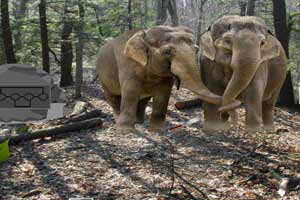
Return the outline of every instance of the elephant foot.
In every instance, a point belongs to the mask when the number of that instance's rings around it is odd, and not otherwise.
[[[251,133],[259,132],[263,131],[262,127],[258,125],[256,126],[246,126],[246,132]]]
[[[153,132],[158,132],[163,131],[164,125],[164,121],[162,122],[154,122],[156,123],[150,122],[150,128],[149,126],[148,131]]]
[[[113,114],[115,122],[117,122],[119,117],[119,116],[120,115],[115,113]]]
[[[275,132],[275,126],[272,124],[268,125],[264,125],[264,127],[263,127],[265,131],[271,133]]]
[[[116,128],[116,132],[119,134],[125,134],[134,133],[138,133],[139,131],[133,127],[131,126],[121,125],[117,125]]]
[[[226,122],[206,122],[204,126],[204,131],[225,131],[229,129],[230,129],[230,123]]]
[[[136,124],[144,124],[145,119],[143,118],[138,118],[136,122]]]

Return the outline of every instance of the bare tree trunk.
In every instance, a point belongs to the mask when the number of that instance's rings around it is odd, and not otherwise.
[[[84,21],[85,11],[83,6],[81,0],[78,0],[79,14],[79,22],[76,28],[77,33],[78,41],[76,45],[76,86],[75,97],[77,98],[81,98],[81,90],[83,71],[83,52],[84,44],[83,39]]]
[[[285,0],[272,0],[273,2],[273,8],[274,22],[275,32],[278,39],[281,43],[285,51],[288,58],[289,58],[289,41],[287,19],[286,7]],[[288,71],[286,79],[283,86],[281,90],[278,103],[281,105],[289,107],[293,107],[295,105],[294,96],[294,92],[293,88],[291,72],[289,71]]]
[[[98,12],[97,6],[92,7],[94,8],[94,10],[97,22],[98,26],[98,30],[101,37],[105,36],[104,35],[102,28],[101,23]]]
[[[255,1],[257,0],[248,0],[247,4],[246,15],[249,16],[254,16],[255,14]]]
[[[157,15],[156,24],[159,25],[163,25],[167,19],[167,10],[169,2],[169,0],[157,0]]]
[[[146,28],[147,27],[148,19],[149,16],[147,15],[149,14],[148,11],[149,7],[148,9],[148,0],[144,0],[144,16],[143,27]]]
[[[247,4],[244,0],[240,0],[239,4],[240,6],[240,16],[245,16],[246,14]]]
[[[132,21],[132,1],[130,0],[128,0],[128,29],[131,30],[132,30],[133,26]]]
[[[197,2],[193,1],[195,0],[189,0],[191,1],[190,5],[191,11],[192,9],[192,14],[195,15],[196,14],[196,10]]]
[[[15,22],[16,28],[14,36],[15,42],[15,47],[16,51],[20,50],[22,47],[22,30],[23,32],[22,25],[23,25],[22,22],[24,20],[27,8],[27,3],[30,1],[28,0],[19,0],[15,2],[14,9]]]
[[[46,8],[46,2],[45,0],[41,0],[39,5],[40,23],[40,29],[42,48],[42,54],[43,66],[43,70],[49,73],[50,73],[50,67],[49,54],[48,35],[47,21]]]
[[[73,27],[73,24],[68,16],[68,12],[67,1],[64,9],[63,24],[62,36],[61,51],[61,77],[60,86],[65,87],[63,86],[68,86],[73,84],[72,69],[73,53],[72,40],[71,35]]]
[[[169,0],[168,9],[169,13],[171,17],[172,25],[174,27],[179,25],[179,20],[177,12],[177,7],[176,0]]]
[[[208,0],[200,0],[198,7],[198,22],[197,27],[196,40],[196,44],[199,44],[201,35],[202,28],[202,24],[204,19],[204,15],[203,12],[204,6],[207,1]]]
[[[1,0],[1,17],[2,33],[3,41],[6,57],[6,62],[9,63],[16,63],[16,58],[15,56],[13,43],[12,34],[10,26],[9,11],[9,9],[8,0]]]
[[[6,60],[4,47],[3,40],[0,40],[0,65],[5,64]],[[4,38],[2,36],[2,26],[0,23],[0,38]]]

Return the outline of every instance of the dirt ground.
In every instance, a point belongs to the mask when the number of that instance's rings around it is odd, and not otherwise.
[[[194,117],[201,117],[201,121],[191,126],[178,129],[174,132],[151,133],[146,130],[148,123],[137,126],[140,133],[130,134],[117,134],[113,126],[114,122],[111,109],[105,101],[102,93],[97,84],[90,84],[84,90],[84,99],[96,108],[102,109],[108,115],[103,120],[103,128],[84,130],[63,137],[47,138],[26,143],[11,148],[11,157],[9,161],[0,165],[0,200],[13,200],[18,198],[44,200],[49,199],[54,200],[78,197],[89,197],[98,200],[175,200],[196,199],[225,200],[300,200],[300,191],[291,191],[284,197],[280,197],[277,192],[282,177],[293,177],[300,174],[300,113],[284,109],[276,109],[276,132],[271,134],[262,132],[253,134],[246,133],[244,129],[244,110],[239,108],[239,126],[224,132],[203,132],[203,112],[201,108],[179,111],[174,108],[176,100],[185,100],[195,98],[190,93],[183,89],[179,91],[174,90],[169,107],[166,127],[172,127],[185,122]],[[50,124],[40,123],[32,124],[33,129],[46,127]],[[69,98],[68,107],[72,108],[74,104],[69,90],[68,94]]]

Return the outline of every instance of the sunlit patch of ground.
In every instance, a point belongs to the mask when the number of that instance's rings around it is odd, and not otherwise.
[[[203,199],[205,195],[210,199],[226,200],[267,199],[265,200],[281,199],[277,192],[280,178],[300,174],[300,114],[283,109],[276,109],[276,124],[277,132],[269,134],[263,132],[251,134],[245,133],[243,119],[245,114],[243,109],[239,109],[240,121],[238,127],[225,132],[203,132],[203,120],[189,127],[179,129],[174,132],[156,133],[149,133],[145,128],[148,124],[138,127],[140,134],[117,134],[113,126],[114,120],[111,115],[103,119],[104,125],[102,129],[83,130],[66,137],[54,138],[41,141],[35,141],[11,148],[12,156],[8,162],[0,165],[0,199],[8,200],[28,196],[33,199],[66,199],[72,197],[92,197],[98,200],[118,199],[122,200],[161,199],[190,199],[194,198]],[[192,118],[199,116],[203,117],[202,108],[197,108],[183,111],[179,111],[174,108],[175,101],[195,98],[187,91],[182,89],[178,91],[174,90],[170,103],[166,126],[170,127],[183,123]],[[94,107],[102,109],[105,113],[112,114],[112,110],[104,100],[103,95],[98,85],[91,84],[84,89],[85,97]],[[300,200],[300,192],[289,192],[283,199]],[[70,97],[69,105],[70,109],[74,103]]]

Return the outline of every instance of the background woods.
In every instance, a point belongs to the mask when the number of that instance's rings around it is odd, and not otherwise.
[[[283,45],[287,54],[290,58],[290,70],[279,100],[282,105],[293,106],[298,98],[298,91],[299,79],[300,47],[300,2],[293,0],[225,0],[220,1],[206,0],[147,0],[143,1],[133,0],[90,0],[86,1],[78,0],[1,0],[1,20],[0,63],[29,63],[42,68],[50,73],[60,75],[60,86],[69,86],[76,82],[76,96],[80,98],[80,87],[82,80],[82,73],[87,69],[94,68],[95,57],[100,46],[107,40],[129,29],[144,28],[155,25],[168,24],[172,26],[184,25],[194,29],[197,37],[195,41],[199,41],[199,36],[208,28],[213,21],[223,15],[231,14],[260,16],[265,19],[272,32],[276,35]]]

